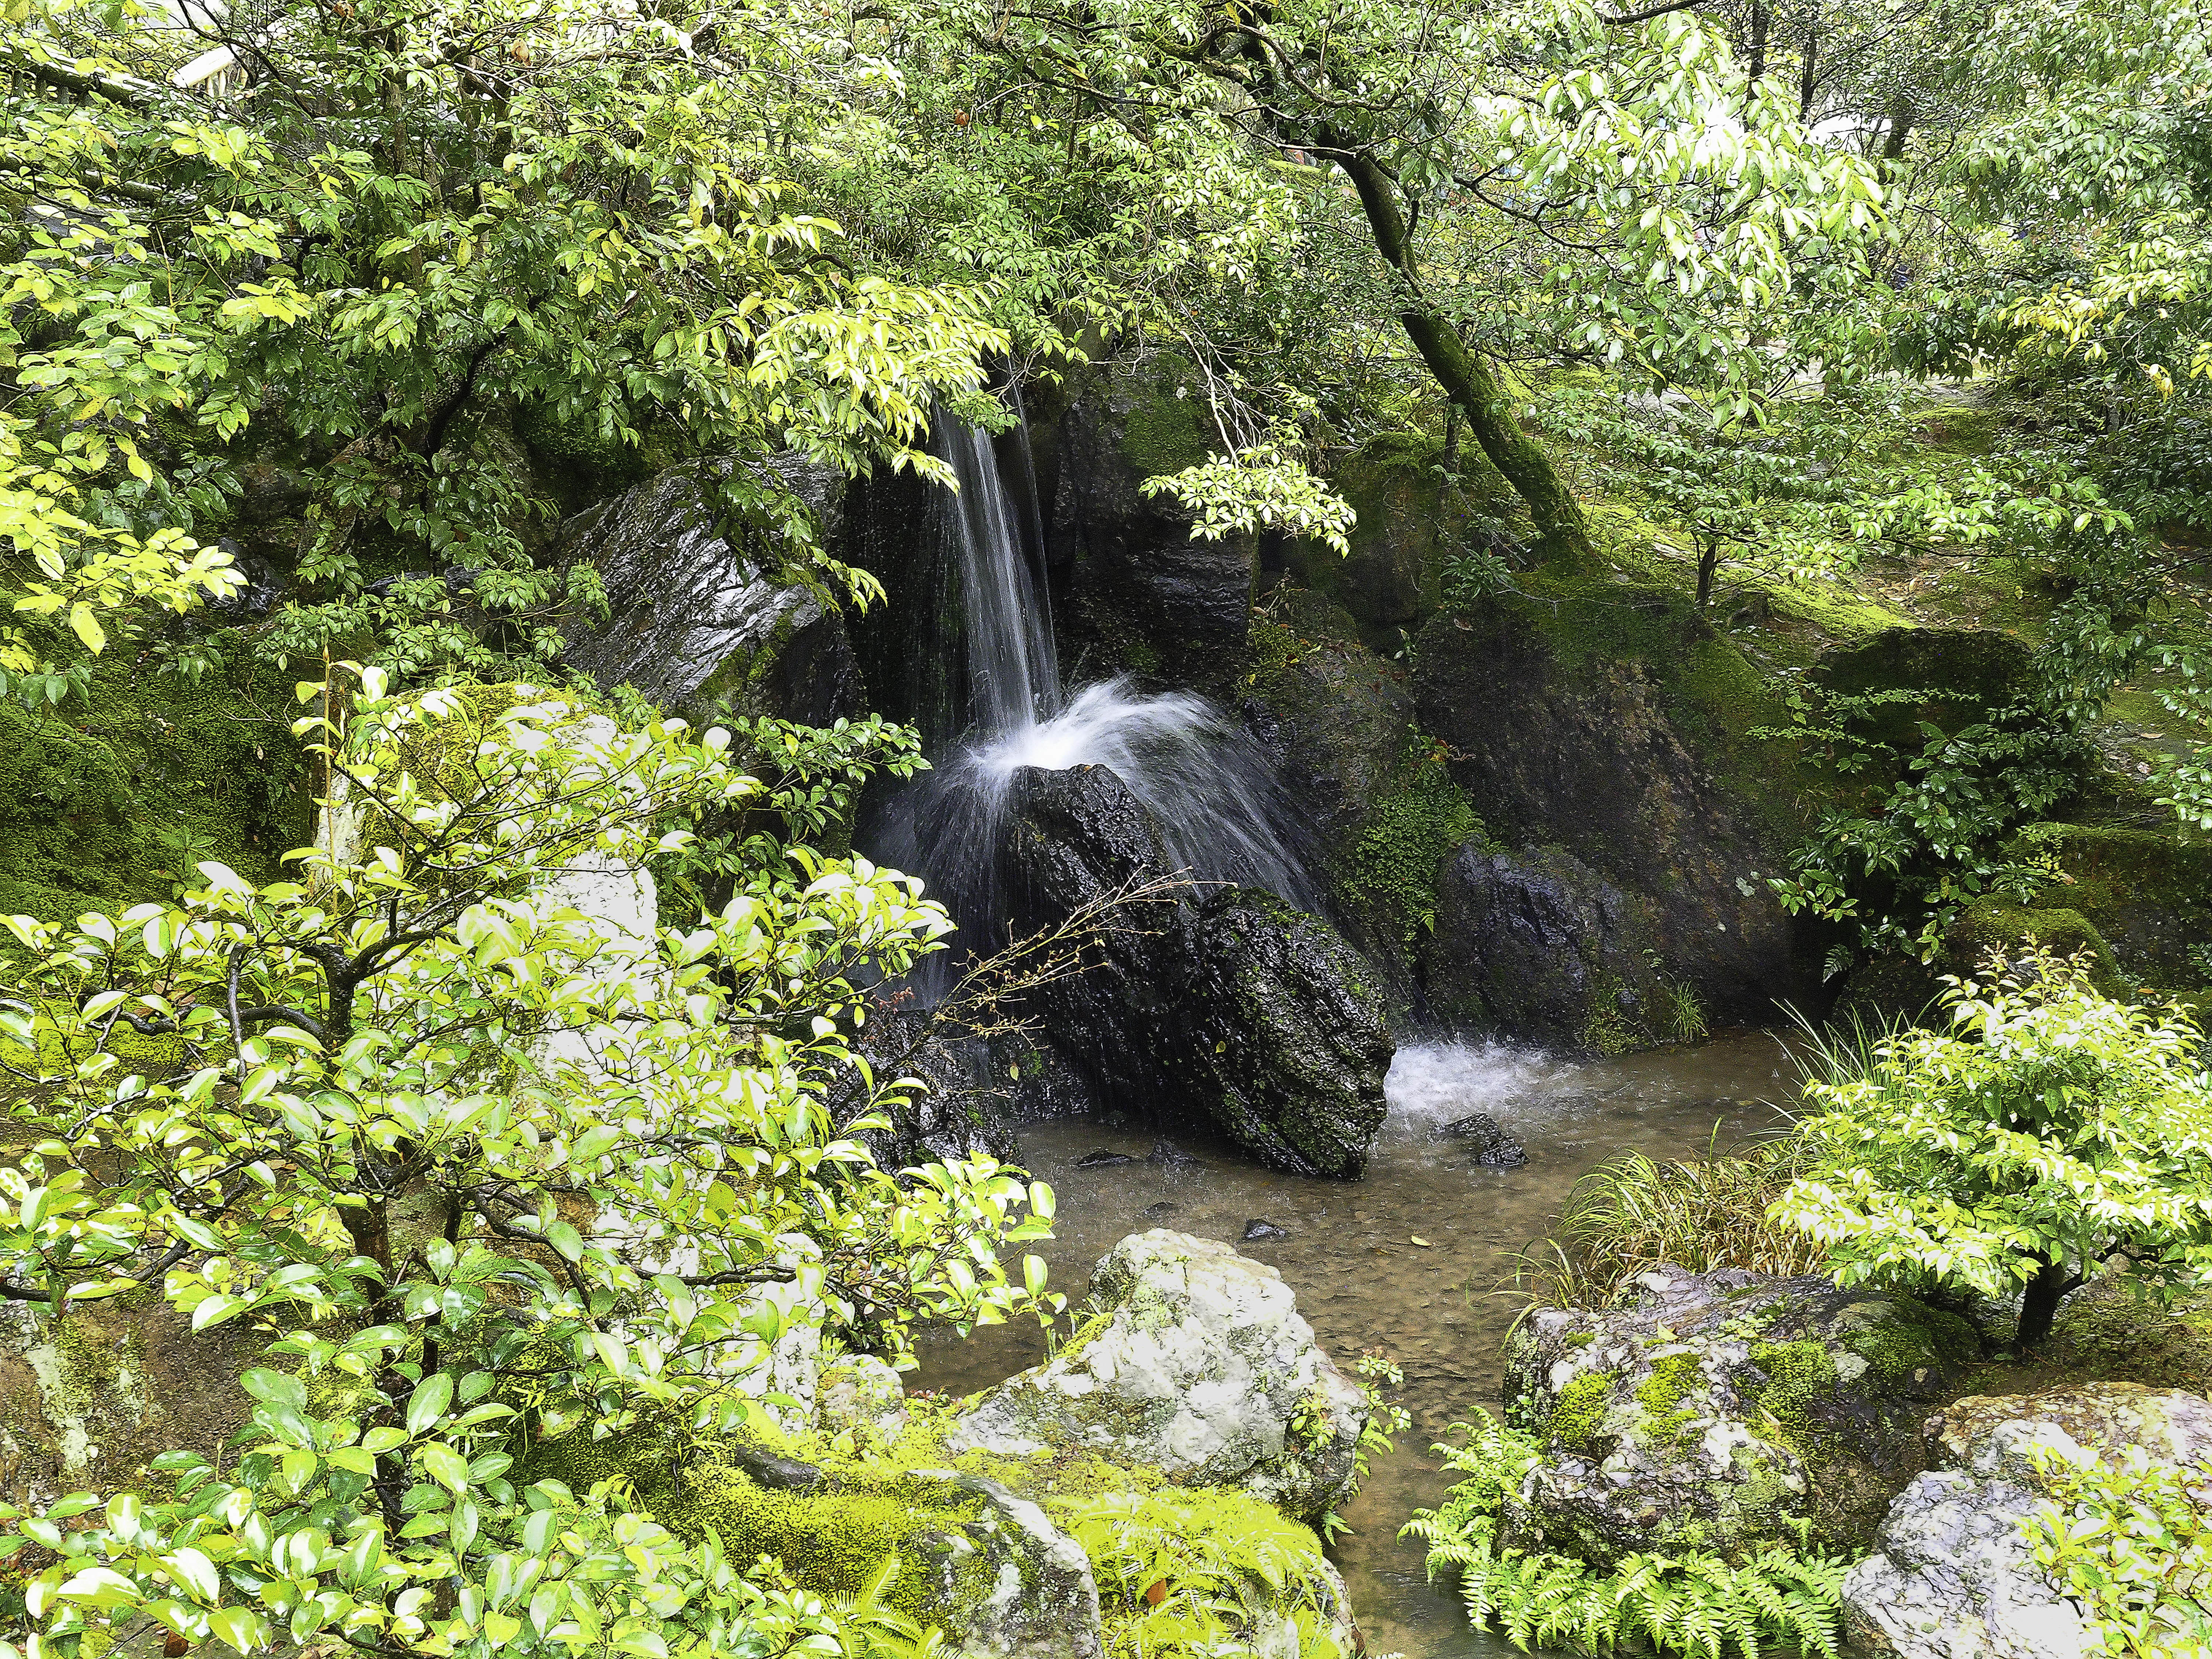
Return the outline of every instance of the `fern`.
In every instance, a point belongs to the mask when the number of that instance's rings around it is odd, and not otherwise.
[[[1522,1650],[1568,1645],[1591,1653],[1634,1641],[1695,1659],[1762,1659],[1771,1649],[1837,1659],[1841,1581],[1850,1562],[1843,1558],[1771,1542],[1738,1563],[1710,1553],[1634,1553],[1603,1570],[1572,1556],[1507,1545],[1500,1538],[1500,1515],[1541,1454],[1534,1438],[1499,1425],[1486,1413],[1477,1424],[1459,1425],[1465,1444],[1435,1448],[1450,1468],[1466,1474],[1437,1510],[1418,1512],[1403,1532],[1427,1540],[1430,1576],[1456,1571],[1470,1623],[1477,1630],[1498,1629]]]

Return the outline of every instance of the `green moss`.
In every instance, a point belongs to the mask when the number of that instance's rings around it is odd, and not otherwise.
[[[1753,1399],[1773,1422],[1778,1439],[1811,1462],[1817,1455],[1825,1435],[1810,1408],[1834,1403],[1840,1376],[1834,1360],[1823,1343],[1808,1340],[1778,1343],[1763,1342],[1751,1345],[1750,1359],[1768,1379],[1753,1390]]]
[[[2062,957],[2081,954],[2089,960],[2092,981],[2106,990],[2118,988],[2118,969],[2108,945],[2094,924],[2076,909],[2023,907],[1987,898],[1969,908],[1954,925],[1947,939],[1946,951],[1954,970],[1979,974],[1992,955],[2008,959],[2033,945]]]
[[[1680,1404],[1701,1380],[1701,1363],[1693,1352],[1664,1357],[1655,1362],[1649,1375],[1635,1389],[1635,1398],[1646,1414],[1641,1434],[1647,1443],[1658,1447],[1680,1444],[1696,1414]]]
[[[1853,1334],[1844,1342],[1848,1350],[1867,1362],[1873,1392],[1887,1395],[1903,1392],[1924,1379],[1927,1372],[1966,1364],[1980,1358],[1981,1342],[1969,1322],[1955,1314],[1899,1298],[1890,1304],[1897,1316],[1872,1328]]]
[[[1439,877],[1443,861],[1464,842],[1482,833],[1482,826],[1463,790],[1450,779],[1437,746],[1417,735],[1401,761],[1398,786],[1376,801],[1346,860],[1340,884],[1340,892],[1352,906],[1377,915],[1408,945],[1434,928]]]
[[[654,1503],[655,1516],[686,1540],[701,1540],[710,1529],[721,1539],[733,1562],[773,1557],[805,1588],[824,1595],[856,1594],[890,1555],[909,1557],[924,1534],[950,1532],[981,1513],[980,1499],[949,1504],[942,1485],[907,1480],[875,1490],[801,1494],[764,1489],[736,1468],[710,1464],[684,1472],[678,1492],[664,1492]],[[890,1600],[912,1616],[927,1613],[929,1584],[921,1574],[908,1572],[894,1582]]]
[[[1204,398],[1194,394],[1190,368],[1179,358],[1164,357],[1143,369],[1119,369],[1120,391],[1129,401],[1122,422],[1121,446],[1123,455],[1141,477],[1170,475],[1205,462],[1213,452],[1212,435],[1203,415]]]
[[[1613,1396],[1613,1379],[1605,1373],[1592,1371],[1575,1376],[1559,1394],[1547,1429],[1551,1441],[1568,1450],[1593,1455],[1605,1437],[1604,1426]]]
[[[303,758],[289,732],[294,709],[287,676],[270,666],[246,665],[193,682],[138,672],[118,658],[95,666],[87,702],[36,714],[13,702],[0,703],[0,912],[69,922],[89,909],[115,911],[149,899],[167,898],[200,861],[220,860],[256,881],[276,878],[280,854],[306,842],[310,821]]]

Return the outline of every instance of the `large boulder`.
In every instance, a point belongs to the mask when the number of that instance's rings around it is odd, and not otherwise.
[[[2118,1468],[2122,1453],[2137,1447],[2156,1462],[2191,1467],[2212,1455],[2212,1404],[2199,1395],[2121,1382],[2077,1384],[2027,1396],[1970,1397],[1954,1402],[1927,1424],[1934,1468],[1917,1476],[1892,1505],[1875,1540],[1876,1552],[1853,1567],[1842,1584],[1846,1643],[1855,1652],[1905,1659],[2085,1659],[2105,1651],[2105,1642],[2038,1566],[2022,1526],[2047,1495],[2046,1458],[2082,1462],[2094,1455]]]
[[[1822,1278],[1778,1279],[1731,1269],[1698,1276],[1665,1267],[1646,1276],[1627,1305],[1606,1310],[1540,1310],[1522,1323],[1507,1348],[1504,1391],[1509,1421],[1544,1438],[1548,1455],[1527,1479],[1510,1520],[1519,1538],[1603,1563],[1637,1550],[1703,1548],[1735,1555],[1809,1523],[1825,1543],[1846,1548],[1870,1534],[1889,1498],[1924,1464],[1921,1426],[1929,1407],[1980,1344],[1966,1322],[1902,1296],[1841,1289]]]
[[[1892,700],[1902,693],[1917,694],[1911,701],[1885,701],[1854,726],[1877,739],[1917,754],[1925,743],[1921,727],[1929,723],[1948,732],[1978,722],[2022,699],[2033,686],[2033,653],[2022,641],[1999,629],[1900,627],[1883,629],[1868,638],[1825,652],[1814,669],[1813,681],[1824,692],[1847,698],[1877,694]]]
[[[1804,831],[1792,779],[1777,775],[1778,751],[1747,735],[1784,717],[1762,674],[1670,592],[1595,583],[1486,601],[1460,617],[1436,616],[1418,635],[1414,679],[1421,728],[1451,745],[1451,769],[1492,836],[1505,848],[1562,848],[1640,908],[1668,979],[1692,987],[1705,1007],[1723,1019],[1771,1020],[1777,1000],[1808,1001],[1820,992],[1817,960],[1768,885]]]
[[[1344,1376],[1322,1349],[1277,1272],[1216,1242],[1158,1229],[1127,1238],[1098,1263],[1091,1281],[1092,1315],[1050,1363],[1019,1375],[985,1395],[958,1419],[951,1446],[1024,1457],[1049,1447],[1075,1447],[1112,1462],[1156,1469],[1180,1486],[1235,1486],[1311,1522],[1346,1499],[1356,1479],[1356,1455],[1370,1409],[1364,1392]]]
[[[1191,902],[1176,893],[1125,907],[1097,942],[1090,969],[1034,993],[1057,1047],[1091,1084],[1099,1103],[1164,1126],[1206,1124],[1273,1166],[1304,1175],[1358,1176],[1387,1109],[1382,1085],[1394,1053],[1381,1001],[1354,953],[1329,925],[1253,889],[1227,888]],[[1006,850],[1008,905],[1018,936],[1052,926],[1133,882],[1166,876],[1176,869],[1150,815],[1109,768],[1091,766],[1062,771],[1019,770],[1010,787]]]
[[[1631,897],[1562,848],[1543,848],[1513,853],[1471,840],[1448,860],[1439,878],[1437,925],[1422,956],[1431,1008],[1464,1026],[1555,1044],[1585,1044],[1615,1031],[1667,1037],[1661,1006],[1664,991],[1650,963],[1651,933],[1643,902]]]
[[[663,472],[578,515],[562,526],[560,556],[595,568],[605,586],[611,613],[604,622],[571,626],[565,659],[606,690],[625,683],[672,710],[696,715],[724,698],[746,714],[767,714],[818,726],[863,713],[866,700],[842,617],[806,587],[781,574],[766,549],[732,539],[710,509],[698,471],[686,468]],[[834,528],[842,483],[791,464],[791,476],[828,527]]]

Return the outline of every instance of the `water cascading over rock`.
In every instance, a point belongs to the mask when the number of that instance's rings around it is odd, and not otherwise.
[[[1023,544],[1020,522],[988,437],[974,428],[944,418],[935,444],[961,483],[957,508],[939,514],[922,567],[959,597],[936,614],[957,618],[961,674],[966,726],[939,742],[947,751],[880,816],[873,848],[885,862],[923,873],[980,949],[1051,927],[1125,884],[1180,877],[1192,884],[1143,907],[1136,928],[1103,940],[1097,969],[1036,994],[1048,1041],[1081,1075],[1093,1099],[1163,1125],[1212,1128],[1274,1165],[1307,1174],[1357,1176],[1383,1115],[1382,1079],[1392,1054],[1381,1004],[1353,952],[1324,919],[1294,828],[1298,817],[1263,752],[1218,708],[1188,691],[1142,692],[1121,677],[1063,693],[1045,586]]]

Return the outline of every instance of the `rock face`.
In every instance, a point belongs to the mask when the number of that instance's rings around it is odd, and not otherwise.
[[[1553,1043],[1579,1043],[1598,1012],[1609,1012],[1625,1024],[1648,1024],[1659,1002],[1659,988],[1645,954],[1653,936],[1646,909],[1564,848],[1547,848],[1508,854],[1471,841],[1448,860],[1439,879],[1437,927],[1422,956],[1430,1003],[1436,1012],[1471,1026]]]
[[[1534,879],[1488,875],[1477,886],[1508,935],[1468,948],[1462,961],[1443,964],[1447,980],[1477,991],[1498,979],[1482,964],[1493,951],[1505,961],[1528,950],[1530,930],[1573,938],[1576,959],[1586,964],[1623,945],[1655,951],[1670,979],[1693,986],[1709,1011],[1724,1018],[1768,1019],[1777,999],[1808,1000],[1819,992],[1818,971],[1765,880],[1784,867],[1800,827],[1760,817],[1775,803],[1771,778],[1722,779],[1718,768],[1735,755],[1722,716],[1756,725],[1759,676],[1723,642],[1702,635],[1678,595],[1610,587],[1563,596],[1557,611],[1538,601],[1486,603],[1462,617],[1433,617],[1417,638],[1415,685],[1421,727],[1453,746],[1452,771],[1494,839],[1508,847],[1563,850],[1597,879],[1576,875],[1551,852],[1515,855]],[[1543,992],[1543,1012],[1556,1022],[1568,987],[1555,976]],[[1641,912],[1642,930],[1607,933],[1607,904],[1618,917]],[[1539,901],[1532,887],[1556,882],[1553,896]],[[1462,906],[1477,903],[1477,893],[1462,888]]]
[[[1052,1362],[1004,1382],[959,1419],[951,1445],[1024,1456],[1048,1446],[1075,1446],[1118,1463],[1156,1468],[1180,1485],[1236,1486],[1311,1522],[1348,1496],[1368,1408],[1365,1396],[1321,1350],[1277,1272],[1215,1242],[1158,1229],[1126,1239],[1098,1263],[1091,1290],[1098,1310]]]
[[[896,1170],[984,1152],[1004,1162],[1014,1159],[1018,1149],[999,1094],[984,1073],[989,1060],[976,1044],[955,1045],[932,1033],[922,1021],[896,1010],[877,1010],[858,1033],[857,1050],[867,1060],[878,1084],[900,1077],[915,1078],[923,1085],[901,1104],[887,1109],[890,1127],[861,1134],[881,1168]],[[857,1115],[861,1103],[857,1072],[842,1073],[832,1103],[842,1121]]]
[[[1901,1297],[1841,1290],[1820,1278],[1779,1279],[1730,1269],[1699,1277],[1667,1267],[1645,1276],[1638,1298],[1616,1310],[1540,1310],[1519,1327],[1506,1352],[1507,1418],[1549,1441],[1549,1456],[1528,1478],[1510,1522],[1519,1535],[1603,1563],[1635,1549],[1697,1547],[1733,1553],[1810,1522],[1822,1540],[1844,1547],[1869,1535],[1888,1498],[1922,1466],[1921,1419],[1959,1365],[1980,1350],[1965,1322]]]
[[[1109,671],[1131,671],[1156,682],[1224,695],[1243,673],[1257,544],[1249,535],[1208,542],[1190,535],[1190,514],[1169,498],[1140,494],[1142,481],[1204,462],[1215,447],[1197,378],[1173,359],[1139,366],[1118,362],[1091,372],[1058,422],[1050,469],[1054,479],[1045,528],[1045,555],[1055,590],[1066,592],[1072,602],[1060,617],[1064,661],[1087,658]]]
[[[627,683],[665,707],[691,714],[725,697],[743,712],[822,726],[863,713],[865,697],[842,619],[802,586],[778,578],[765,558],[733,544],[714,525],[696,472],[680,468],[653,477],[568,521],[560,532],[561,556],[595,568],[605,583],[611,613],[604,623],[574,629],[568,637],[568,660],[606,689]],[[840,490],[827,478],[799,478],[817,499],[817,518],[832,518]]]
[[[1353,951],[1328,924],[1252,889],[1218,889],[1194,905],[1172,898],[1131,908],[1127,929],[1103,940],[1097,967],[1037,994],[1057,1046],[1091,1084],[1100,1104],[1160,1124],[1204,1121],[1273,1166],[1306,1175],[1358,1176],[1386,1109],[1382,1086],[1393,1050],[1380,1005]],[[1007,889],[1018,934],[1053,924],[1134,877],[1173,870],[1151,817],[1109,769],[1094,766],[1062,772],[1019,771],[1010,792]]]
[[[2108,1382],[2080,1385],[2027,1396],[1967,1397],[1929,1420],[1934,1469],[1917,1476],[1892,1505],[1875,1540],[1877,1552],[1852,1568],[1843,1585],[1846,1642],[1856,1652],[1906,1659],[2080,1659],[2105,1651],[2104,1643],[2039,1569],[2021,1526],[2045,1494],[2037,1452],[2079,1461],[2094,1455],[2116,1465],[2125,1449],[2139,1446],[2156,1462],[2186,1466],[2212,1455],[2212,1402],[2186,1393]]]

